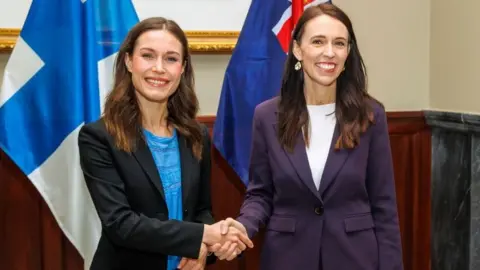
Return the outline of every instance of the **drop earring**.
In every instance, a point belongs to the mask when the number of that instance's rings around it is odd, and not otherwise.
[[[295,64],[294,69],[298,71],[299,70],[301,69],[302,65],[300,61],[299,61]]]

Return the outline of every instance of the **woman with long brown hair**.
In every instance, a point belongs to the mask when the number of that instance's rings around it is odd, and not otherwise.
[[[285,270],[308,269],[335,270],[339,269],[386,270],[403,270],[401,245],[392,161],[385,111],[382,105],[367,93],[367,80],[366,71],[350,19],[340,8],[331,4],[321,4],[306,9],[294,29],[285,68],[280,96],[271,99],[257,106],[254,114],[249,184],[245,200],[236,223],[229,220],[231,227],[221,229],[226,232],[235,227],[246,231],[251,238],[265,225],[266,231],[262,249],[261,269],[280,269]],[[228,245],[224,245],[216,254],[221,260],[229,256]]]
[[[251,247],[252,243],[242,231],[234,230],[227,235],[220,235],[220,223],[214,223],[211,210],[210,187],[211,162],[210,157],[210,140],[207,128],[196,120],[199,105],[194,89],[194,77],[187,39],[183,31],[174,21],[161,18],[150,18],[140,22],[131,29],[121,47],[116,58],[113,90],[107,96],[102,117],[98,121],[84,125],[79,134],[80,161],[86,182],[102,224],[101,238],[90,269],[108,270],[113,269],[203,269],[206,263],[208,251],[215,251],[215,246],[228,241],[236,243],[238,248],[245,249],[245,244]],[[215,257],[210,256],[212,263]]]

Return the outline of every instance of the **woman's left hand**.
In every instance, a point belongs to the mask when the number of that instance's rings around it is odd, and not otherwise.
[[[183,257],[178,266],[178,269],[187,270],[202,270],[204,269],[206,265],[206,261],[208,252],[206,244],[202,243],[200,249],[200,251],[198,259],[194,259],[188,258]]]

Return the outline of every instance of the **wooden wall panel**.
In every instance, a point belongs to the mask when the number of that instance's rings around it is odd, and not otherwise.
[[[394,167],[394,171],[396,183],[396,189],[400,222],[400,227],[402,235],[403,253],[405,270],[417,270],[430,269],[430,192],[431,150],[431,134],[430,129],[426,126],[424,118],[422,113],[413,112],[411,113],[388,113],[389,130]]]
[[[42,265],[42,241],[41,223],[43,218],[41,214],[41,208],[44,204],[41,199],[35,188],[21,172],[7,157],[4,153],[0,153],[0,162],[1,202],[0,215],[1,219],[0,228],[0,265],[2,269],[23,270],[40,270]]]
[[[61,231],[47,206],[31,183],[8,158],[5,154],[0,151],[0,269],[24,270],[82,270],[82,260],[78,253]],[[426,125],[422,112],[389,112],[388,117],[390,138],[395,172],[397,195],[404,254],[405,270],[430,270],[430,178],[431,158],[430,131]],[[237,216],[246,189],[240,180],[215,148],[213,154],[212,183],[212,198],[214,215],[217,220]],[[254,238],[255,248],[245,253],[243,257],[230,262],[221,261],[207,269],[211,270],[254,270],[258,269],[263,232]],[[212,129],[215,117],[200,117],[201,121]]]

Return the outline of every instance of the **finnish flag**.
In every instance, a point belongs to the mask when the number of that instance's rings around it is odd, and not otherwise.
[[[15,47],[7,63],[0,91],[0,147],[17,165],[31,181],[46,202],[63,232],[83,257],[85,269],[89,267],[101,233],[100,222],[85,184],[79,162],[77,137],[81,126],[100,117],[104,98],[110,89],[113,79],[113,65],[117,51],[128,31],[139,20],[131,0],[33,0]]]

